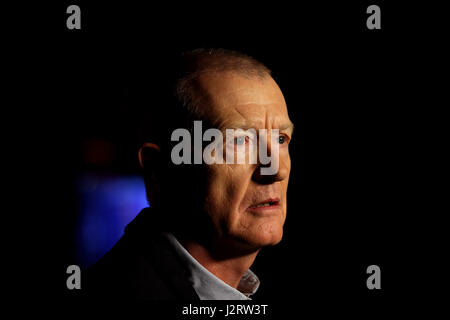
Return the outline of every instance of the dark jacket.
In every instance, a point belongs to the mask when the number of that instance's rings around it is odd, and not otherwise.
[[[91,268],[87,271],[83,279],[84,292],[90,298],[104,298],[164,300],[198,300],[199,298],[188,280],[188,272],[171,246],[161,233],[161,229],[157,221],[158,214],[155,209],[145,208],[139,214],[125,229],[124,235],[112,249],[107,253]]]

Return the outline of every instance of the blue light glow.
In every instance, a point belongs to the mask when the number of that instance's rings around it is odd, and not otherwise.
[[[82,267],[88,267],[94,263],[109,250],[110,250],[123,234],[124,228],[139,212],[143,208],[148,206],[143,179],[139,176],[105,175],[86,174],[79,177],[77,185],[79,202],[79,211],[77,224],[75,233],[76,239],[76,247],[77,263]]]

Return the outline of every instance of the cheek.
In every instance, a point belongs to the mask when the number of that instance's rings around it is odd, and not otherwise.
[[[280,150],[280,162],[282,162],[285,167],[290,171],[291,165],[291,160],[289,150],[287,147]]]
[[[206,202],[208,205],[208,213],[214,218],[217,216],[225,217],[223,216],[231,217],[237,210],[245,193],[247,182],[246,183],[245,173],[240,166],[234,165],[214,165],[209,168],[208,190]]]
[[[284,193],[285,196],[287,191],[288,186],[291,168],[291,161],[290,156],[288,150],[281,158],[280,156],[280,161],[282,161],[282,165],[286,168],[286,176],[281,182],[282,189]]]

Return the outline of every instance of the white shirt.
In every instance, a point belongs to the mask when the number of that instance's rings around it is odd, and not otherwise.
[[[256,292],[260,284],[258,277],[250,270],[247,270],[241,279],[237,289],[232,287],[217,277],[197,261],[180,243],[172,233],[164,233],[165,236],[186,265],[190,273],[189,280],[194,289],[201,300],[250,300],[250,296]]]

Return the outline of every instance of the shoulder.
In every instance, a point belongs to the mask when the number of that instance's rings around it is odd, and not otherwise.
[[[154,300],[189,299],[196,299],[196,295],[188,280],[187,270],[179,259],[166,239],[162,234],[161,230],[151,223],[152,213],[150,209],[145,209],[125,228],[125,234],[112,249],[101,258],[94,266],[87,270],[84,283],[88,297],[123,297],[129,299],[150,299]]]

